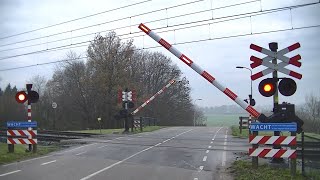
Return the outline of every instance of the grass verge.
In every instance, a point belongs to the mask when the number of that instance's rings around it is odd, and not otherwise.
[[[256,169],[252,168],[251,162],[246,161],[242,160],[238,160],[233,163],[230,169],[235,179],[236,180],[249,180],[247,179],[254,180],[268,180],[272,179],[283,180],[291,180],[289,179],[297,180],[301,180],[310,179],[306,177],[304,177],[298,172],[297,171],[297,175],[295,178],[291,178],[290,169],[286,168],[280,168],[278,167],[276,168],[266,164],[265,165],[261,165]]]
[[[51,152],[55,151],[59,149],[59,147],[55,145],[51,146],[39,146],[39,144],[37,148],[38,152],[37,153],[27,152],[24,151],[27,149],[27,145],[15,145],[14,148],[14,153],[8,153],[8,145],[5,143],[0,143],[0,164],[4,164],[16,161],[18,161],[30,158],[36,157],[47,154]]]
[[[110,134],[117,133],[121,134],[122,133],[124,129],[101,129],[101,134]],[[164,128],[164,126],[147,126],[143,128],[143,132],[150,132],[161,129],[162,128]],[[73,132],[90,133],[100,134],[100,129],[96,129],[94,130],[88,130],[72,131]],[[140,128],[136,128],[136,131],[135,128],[133,134],[140,133]],[[131,128],[130,129],[131,131]]]

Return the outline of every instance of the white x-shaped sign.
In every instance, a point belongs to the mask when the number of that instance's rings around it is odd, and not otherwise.
[[[295,65],[293,66],[301,67],[301,62],[297,61],[301,59],[301,55],[297,55],[291,58],[289,58],[283,55],[285,54],[296,49],[300,47],[300,43],[297,43],[292,45],[277,52],[274,52],[264,48],[258,46],[253,44],[250,45],[250,48],[266,55],[268,56],[262,59],[252,56],[251,55],[250,60],[254,62],[251,65],[252,68],[258,67],[259,65],[263,65],[267,67],[269,67],[268,68],[262,71],[251,76],[252,80],[255,80],[261,77],[273,72],[274,71],[278,71],[301,80],[302,76],[302,75],[296,72],[289,70],[285,68],[284,67],[290,64]],[[274,64],[270,62],[270,61],[275,58],[284,61],[278,64]]]

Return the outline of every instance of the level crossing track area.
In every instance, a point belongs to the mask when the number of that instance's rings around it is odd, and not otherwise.
[[[234,159],[232,149],[236,151],[245,151],[248,147],[242,147],[236,143],[236,139],[230,138],[228,128],[222,127],[173,127],[171,128],[165,128],[158,131],[114,138],[107,140],[90,138],[92,141],[88,144],[67,149],[38,158],[0,166],[0,175],[1,179],[79,179],[83,180],[88,179],[189,179],[212,179],[217,174],[216,170],[228,165]],[[229,138],[232,141],[228,142]]]

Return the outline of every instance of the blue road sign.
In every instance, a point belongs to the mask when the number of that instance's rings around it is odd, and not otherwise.
[[[250,131],[288,131],[292,132],[293,131],[297,131],[297,124],[295,123],[251,123],[250,127]]]
[[[24,128],[33,127],[37,127],[37,122],[35,121],[29,122],[13,121],[8,121],[7,123],[7,127],[13,127]]]

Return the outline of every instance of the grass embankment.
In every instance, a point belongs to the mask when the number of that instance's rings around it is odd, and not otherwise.
[[[125,130],[123,129],[101,129],[101,134],[113,134],[115,133],[120,134]],[[161,129],[161,128],[165,128],[162,126],[147,126],[143,128],[143,132],[150,132]],[[73,132],[90,133],[100,134],[100,129],[96,129],[94,130],[88,130],[72,131]],[[134,128],[134,134],[138,133],[142,133],[140,131],[140,128],[136,128],[136,131]],[[131,127],[130,130],[131,132]]]
[[[8,153],[8,145],[5,143],[0,143],[0,164],[3,164],[12,162],[26,159],[36,157],[47,154],[51,152],[55,151],[59,149],[59,147],[54,145],[52,146],[40,146],[38,145],[37,149],[37,153],[27,152],[24,151],[27,149],[27,145],[15,145],[14,148],[14,153]]]
[[[248,138],[249,134],[249,130],[247,129],[242,129],[242,133],[240,135],[240,131],[239,126],[233,126],[231,127],[232,131],[232,135],[236,137],[243,138]],[[315,137],[313,138],[318,138],[320,141],[320,136],[319,134],[309,133],[305,133],[305,141],[318,141],[315,139],[309,138],[306,136]],[[258,133],[260,134],[258,135],[265,136],[269,135],[272,136],[273,134],[273,132],[262,131]],[[281,132],[283,136],[290,136],[290,133],[288,132]],[[297,140],[300,141],[301,141],[301,134],[298,134],[297,136]]]
[[[297,180],[301,180],[310,179],[306,177],[302,176],[300,172],[297,172],[297,174],[295,178],[291,178],[290,169],[286,168],[272,167],[269,165],[263,164],[265,165],[259,165],[258,169],[254,169],[251,164],[251,162],[247,161],[240,160],[234,162],[231,167],[231,171],[235,179],[236,180],[249,180],[247,179],[254,180],[268,180],[272,179],[283,180],[288,180],[292,179]]]

